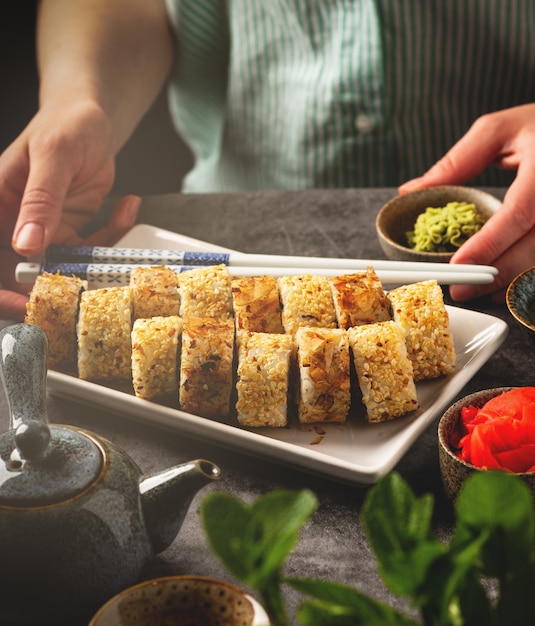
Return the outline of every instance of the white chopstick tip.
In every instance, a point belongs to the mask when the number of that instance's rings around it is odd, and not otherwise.
[[[34,283],[37,277],[41,272],[41,263],[25,262],[17,264],[15,271],[15,278],[18,283],[23,284],[30,284]]]
[[[465,272],[483,272],[488,273],[494,276],[498,276],[499,270],[494,266],[473,264],[453,263],[442,263],[436,265],[441,265],[454,271]]]

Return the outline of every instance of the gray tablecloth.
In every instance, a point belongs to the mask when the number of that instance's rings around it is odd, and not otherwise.
[[[320,504],[317,514],[304,530],[299,543],[287,564],[288,573],[326,578],[352,585],[402,608],[405,602],[391,596],[382,584],[359,520],[359,514],[368,488],[340,483],[326,477],[315,475],[192,439],[57,397],[49,396],[49,421],[78,424],[107,437],[126,450],[147,474],[189,459],[203,457],[218,463],[223,471],[221,480],[200,492],[194,500],[181,531],[171,547],[146,565],[142,578],[174,574],[197,574],[233,580],[208,548],[199,523],[199,503],[210,490],[224,490],[248,501],[275,488],[310,488],[317,494]],[[245,252],[342,257],[383,258],[374,230],[375,216],[382,204],[396,193],[393,189],[352,190],[196,195],[170,195],[145,198],[138,221]],[[509,324],[510,332],[504,344],[467,384],[461,395],[483,388],[532,384],[532,350],[504,307],[481,299],[464,306],[499,317]],[[417,493],[433,492],[436,503],[435,528],[438,536],[447,540],[452,524],[452,511],[442,492],[438,463],[436,421],[418,439],[396,468]],[[0,391],[0,413],[4,430],[7,424],[7,407],[4,396]],[[288,589],[286,596],[292,614],[300,598]]]

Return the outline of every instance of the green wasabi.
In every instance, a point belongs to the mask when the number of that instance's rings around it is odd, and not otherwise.
[[[482,227],[485,220],[478,212],[474,204],[463,202],[449,202],[445,207],[437,208],[429,207],[419,215],[414,226],[414,230],[406,233],[408,245],[416,251],[431,252],[452,252],[459,248],[465,241]]]

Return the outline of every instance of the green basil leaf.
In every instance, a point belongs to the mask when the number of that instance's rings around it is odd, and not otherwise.
[[[237,498],[224,494],[214,493],[207,496],[201,504],[201,517],[207,539],[213,552],[219,557],[227,569],[239,579],[243,581],[247,580],[251,568],[249,551],[247,546],[243,544],[243,538],[241,530],[249,525],[250,515],[246,508]]]
[[[405,481],[395,472],[384,477],[370,490],[363,507],[362,518],[369,542],[378,560],[379,571],[384,581],[395,594],[402,595],[416,594],[426,579],[427,572],[433,562],[444,554],[446,548],[432,537],[431,522],[434,502],[432,496],[427,495],[417,498]]]
[[[301,626],[418,626],[416,622],[386,604],[369,597],[355,589],[341,584],[326,581],[295,578],[287,578],[283,581],[295,589],[316,599],[317,601],[305,601],[299,606],[297,614]]]
[[[501,578],[508,572],[524,568],[531,560],[534,543],[534,521],[533,498],[529,489],[522,480],[515,476],[504,472],[489,472],[476,472],[466,480],[456,502],[457,527],[452,542],[452,547],[476,537],[482,533],[488,533],[488,539],[482,547],[481,553],[483,572],[487,576]]]
[[[245,505],[231,495],[216,493],[208,495],[201,505],[201,515],[206,535],[213,551],[222,561],[229,571],[255,589],[262,591],[265,587],[272,588],[286,559],[297,542],[300,530],[317,508],[317,500],[313,493],[305,489],[299,492],[277,490],[260,497],[250,505]]]
[[[429,569],[425,580],[412,598],[413,605],[420,608],[426,624],[432,624],[436,626],[464,626],[477,623],[478,626],[488,626],[492,623],[490,619],[491,607],[488,597],[481,584],[478,570],[480,545],[474,544],[467,544],[465,551],[461,554],[445,553],[443,557],[436,560]],[[468,616],[477,616],[477,619],[467,619]]]
[[[299,623],[303,626],[419,626],[418,622],[413,621],[400,614],[384,617],[361,618],[359,614],[351,611],[346,612],[335,606],[331,606],[313,602],[304,602],[298,607],[297,616]]]

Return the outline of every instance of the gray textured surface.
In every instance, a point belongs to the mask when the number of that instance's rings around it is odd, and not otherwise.
[[[179,535],[172,546],[145,567],[144,578],[173,574],[200,574],[232,580],[208,549],[199,522],[198,509],[202,498],[212,489],[227,491],[248,501],[274,488],[311,488],[319,497],[320,509],[302,534],[300,542],[288,563],[289,573],[330,579],[356,586],[375,596],[404,607],[404,602],[391,597],[382,585],[359,520],[359,512],[368,489],[343,484],[285,467],[172,434],[55,397],[48,397],[50,421],[76,423],[106,436],[125,449],[146,472],[150,473],[192,458],[203,457],[220,464],[223,475],[220,481],[204,490],[195,498]],[[375,233],[374,218],[381,205],[396,193],[394,189],[276,192],[198,196],[173,195],[145,198],[139,221],[246,252],[349,257],[383,258]],[[467,385],[460,395],[484,388],[533,384],[531,365],[533,352],[505,307],[482,300],[470,303],[469,308],[490,313],[507,321],[511,330],[504,344]],[[439,472],[436,423],[427,429],[396,468],[418,493],[434,492],[436,501],[435,529],[439,537],[447,538],[451,527],[451,509],[443,493]],[[3,425],[8,422],[4,397],[0,395],[0,413]],[[289,606],[294,608],[299,598],[288,591]]]

